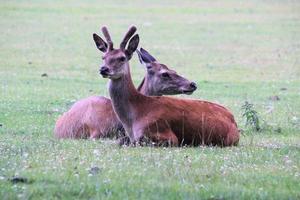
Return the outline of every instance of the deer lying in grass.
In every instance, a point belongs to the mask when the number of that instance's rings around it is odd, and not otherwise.
[[[55,136],[58,138],[96,138],[112,136],[116,136],[116,134],[122,134],[122,125],[115,114],[112,107],[111,100],[102,96],[91,96],[75,103],[70,110],[65,113],[57,120],[55,128]],[[165,65],[158,62],[152,55],[142,48],[140,51],[137,50],[140,62],[147,68],[147,72],[137,90],[144,95],[153,96],[183,94],[192,94],[197,88],[195,83],[190,81],[179,75],[174,71],[170,69]],[[99,44],[101,40],[95,36],[94,37],[95,41]]]
[[[97,46],[101,46],[102,52],[106,51],[103,57],[104,63],[100,70],[101,75],[105,78],[109,78],[109,92],[114,110],[126,131],[126,133],[132,143],[140,142],[144,137],[157,144],[164,143],[175,146],[182,145],[212,145],[227,146],[236,145],[239,140],[239,132],[232,113],[222,106],[217,104],[205,101],[184,99],[168,97],[152,97],[143,95],[136,90],[132,82],[128,60],[137,47],[139,42],[139,35],[134,35],[136,27],[131,27],[125,36],[130,40],[127,48],[125,43],[122,42],[119,49],[114,49],[112,41],[106,27],[102,27],[102,31],[109,46],[102,40],[95,40]]]

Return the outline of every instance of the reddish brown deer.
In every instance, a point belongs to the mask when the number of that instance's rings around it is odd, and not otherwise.
[[[143,95],[136,90],[132,82],[128,60],[137,47],[139,42],[139,36],[134,34],[136,30],[135,26],[130,28],[125,37],[128,38],[126,42],[122,42],[119,49],[114,49],[112,41],[106,27],[102,27],[102,31],[107,41],[108,45],[102,40],[95,40],[97,45],[106,50],[103,58],[104,64],[100,69],[101,75],[105,78],[109,78],[109,92],[114,110],[126,131],[126,133],[133,143],[138,142],[143,138],[147,138],[156,143],[162,143],[166,142],[170,145],[178,146],[179,145],[212,145],[227,146],[236,145],[239,140],[239,132],[232,113],[222,106],[217,104],[205,101],[167,97],[152,97]],[[130,39],[127,49],[125,43]]]
[[[117,134],[124,134],[123,131],[122,125],[114,113],[110,99],[100,96],[91,96],[77,102],[65,113],[57,120],[55,128],[55,136],[58,138],[96,138],[114,136]],[[144,95],[153,96],[183,94],[192,94],[197,88],[195,83],[190,81],[179,75],[174,71],[170,69],[165,65],[160,63],[148,52],[142,48],[137,52],[140,62],[147,68],[147,72],[137,90]],[[96,35],[94,39],[99,40]]]

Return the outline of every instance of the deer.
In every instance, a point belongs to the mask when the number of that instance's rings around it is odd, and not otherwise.
[[[139,35],[134,33],[137,31],[136,26],[131,26],[125,35],[126,40],[124,39],[119,48],[115,49],[109,33],[107,27],[103,26],[101,30],[106,40],[106,43],[102,38],[95,40],[95,32],[94,37],[95,43],[104,54],[102,58],[103,65],[100,68],[100,73],[103,78],[109,78],[108,89],[114,111],[121,122],[129,139],[131,144],[138,144],[145,139],[150,141],[157,145],[166,144],[169,146],[183,146],[187,145],[196,146],[202,145],[217,146],[223,147],[237,145],[239,140],[240,133],[233,115],[228,109],[218,104],[207,101],[194,99],[180,98],[165,96],[146,96],[137,91],[133,84],[130,71],[129,60],[133,52],[137,49],[139,41]]]
[[[90,96],[92,97],[85,98],[78,101],[66,112],[61,116],[57,120],[54,131],[56,138],[62,138],[87,139],[85,138],[97,139],[105,137],[124,137],[124,130],[121,124],[113,110],[111,100],[103,96]],[[141,64],[145,66],[147,72],[136,90],[143,94],[149,96],[173,95],[180,94],[192,94],[197,88],[196,83],[192,82],[180,75],[175,71],[171,69],[166,65],[159,62],[149,52],[142,48],[140,50],[136,50]],[[94,39],[100,44],[101,39],[94,35]]]

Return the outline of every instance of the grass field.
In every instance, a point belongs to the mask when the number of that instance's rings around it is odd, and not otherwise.
[[[0,3],[0,82],[0,199],[300,199],[300,1],[207,1],[123,1],[2,1]],[[231,109],[241,129],[245,130],[238,147],[226,148],[199,147],[195,148],[180,148],[120,147],[112,140],[56,140],[53,136],[54,121],[78,99],[94,95],[108,96],[106,85],[107,79],[100,78],[98,71],[102,56],[96,49],[92,39],[92,32],[100,33],[100,27],[105,24],[108,26],[115,44],[119,42],[130,24],[136,24],[141,40],[140,46],[148,50],[161,61],[197,83],[199,89],[191,96],[182,98],[198,98],[220,103]],[[263,130],[257,133],[245,126],[241,108],[245,101],[253,103],[262,121]],[[137,85],[146,71],[140,65],[136,55],[131,62],[133,78]],[[9,180],[16,176],[26,178],[28,182],[14,184]]]

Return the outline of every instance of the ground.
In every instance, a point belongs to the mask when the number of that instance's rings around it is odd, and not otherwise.
[[[157,1],[76,1],[2,1],[0,5],[0,79],[1,83],[0,108],[0,195],[2,199],[184,199],[300,199],[300,37],[300,1],[236,1]],[[58,140],[53,137],[54,121],[77,100],[93,95],[101,95],[108,96],[106,85],[107,81],[99,76],[98,69],[101,63],[101,53],[96,49],[92,39],[92,32],[100,33],[100,27],[105,23],[108,27],[117,46],[129,25],[136,24],[141,40],[140,45],[151,52],[157,59],[198,84],[198,90],[191,96],[180,96],[184,98],[197,98],[217,102],[229,108],[234,114],[240,129],[244,130],[239,146],[227,148],[206,147],[182,148],[118,147],[114,140]],[[257,132],[246,126],[241,107],[247,101],[253,104],[261,119],[262,131]],[[139,63],[136,54],[131,62],[133,78],[137,85],[146,71]],[[13,176],[25,178],[26,183],[12,183]]]

